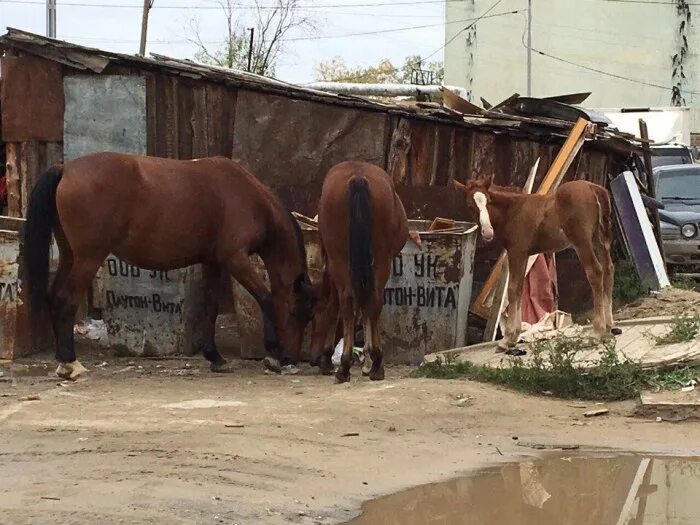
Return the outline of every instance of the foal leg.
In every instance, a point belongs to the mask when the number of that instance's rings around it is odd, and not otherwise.
[[[286,358],[279,340],[275,323],[275,315],[272,295],[256,272],[250,261],[248,254],[244,252],[236,252],[226,263],[226,268],[230,273],[252,296],[260,306],[263,318],[264,346],[268,355],[263,361],[265,367],[274,372],[280,373]]]
[[[602,267],[603,279],[603,314],[605,329],[608,333],[613,332],[613,303],[612,296],[614,281],[614,265],[612,261],[609,244],[596,246],[596,255]]]
[[[336,373],[336,383],[342,383],[350,380],[350,370],[352,363],[352,354],[354,343],[355,320],[353,300],[351,296],[346,294],[341,300],[340,308],[343,325],[343,350],[341,359],[341,363]]]
[[[205,319],[202,329],[202,354],[210,363],[210,368],[212,372],[226,373],[234,371],[229,363],[221,355],[216,346],[215,339],[216,321],[218,314],[218,287],[220,283],[221,269],[218,265],[212,264],[207,264],[203,267],[205,291],[205,298],[204,309]]]
[[[504,338],[497,345],[502,349],[508,350],[517,346],[517,344],[521,330],[521,303],[522,289],[528,257],[526,253],[508,253],[508,265],[509,269],[508,290],[508,305],[506,310],[507,316]]]
[[[605,309],[610,307],[607,298],[606,290],[604,288],[604,280],[603,267],[597,257],[592,243],[590,241],[585,243],[581,243],[575,246],[577,253],[586,273],[587,278],[591,287],[593,299],[593,329],[595,337],[602,338],[608,334],[610,329],[606,329],[606,316]]]
[[[75,318],[80,298],[94,278],[105,258],[83,258],[75,257],[69,267],[59,264],[59,274],[53,288],[50,300],[50,312],[53,329],[56,339],[56,358],[59,363],[56,373],[60,378],[72,380],[87,371],[76,358],[74,346],[74,330]]]

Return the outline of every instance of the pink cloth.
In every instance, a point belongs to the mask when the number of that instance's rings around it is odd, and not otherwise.
[[[558,291],[555,261],[553,254],[539,254],[524,281],[521,299],[521,315],[522,321],[532,324],[537,323],[544,315],[555,311],[558,306]]]

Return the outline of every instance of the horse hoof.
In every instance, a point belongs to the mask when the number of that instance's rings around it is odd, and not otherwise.
[[[219,363],[211,363],[210,370],[215,373],[233,373],[234,369],[232,365],[228,361],[224,361]]]
[[[506,350],[505,349],[505,354],[509,356],[523,356],[527,354],[527,351],[521,348],[515,347],[514,347]]]
[[[56,370],[56,375],[61,378],[65,380],[76,380],[79,376],[88,371],[79,361],[76,360],[70,363],[60,363]]]
[[[319,368],[319,374],[327,376],[332,375],[334,371],[334,368],[331,357],[330,355],[323,355],[316,359],[316,361],[310,364]]]
[[[281,374],[282,370],[281,364],[276,358],[270,357],[265,357],[263,360],[263,364],[266,370],[272,373]]]
[[[610,334],[614,336],[621,335],[622,333],[622,329],[618,327],[614,327],[610,329]]]
[[[350,380],[350,374],[351,373],[342,371],[342,369],[339,369],[336,373],[335,378],[336,376],[336,384],[340,384],[351,381]]]
[[[369,376],[370,380],[375,381],[380,381],[385,379],[385,373],[383,368],[379,370],[372,370],[369,372]]]

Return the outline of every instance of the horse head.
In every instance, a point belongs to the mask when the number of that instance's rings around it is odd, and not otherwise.
[[[484,179],[472,179],[463,184],[455,180],[453,182],[455,189],[459,191],[465,196],[468,212],[472,220],[479,222],[483,239],[487,242],[493,241],[494,235],[494,231],[488,209],[491,198],[489,193],[492,183],[493,177]]]

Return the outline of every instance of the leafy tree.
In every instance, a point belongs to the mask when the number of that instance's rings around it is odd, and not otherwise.
[[[414,55],[406,58],[403,65],[399,68],[395,67],[389,59],[382,59],[377,65],[364,67],[360,66],[348,66],[342,58],[338,57],[319,63],[315,68],[317,80],[321,81],[371,83],[409,83],[416,82],[426,84],[440,84],[444,78],[444,68],[441,62],[423,62],[420,56]]]

